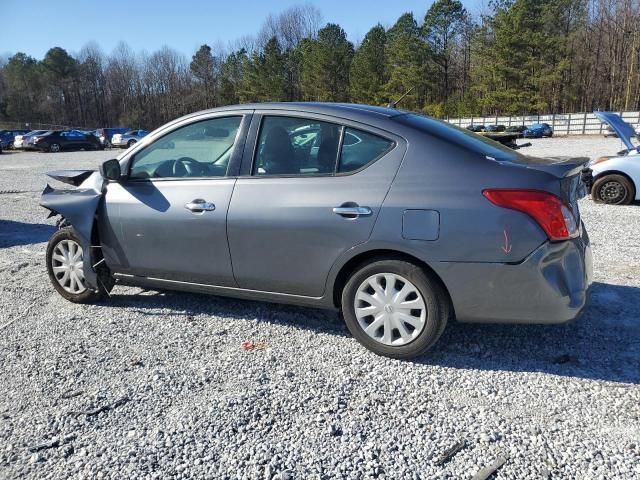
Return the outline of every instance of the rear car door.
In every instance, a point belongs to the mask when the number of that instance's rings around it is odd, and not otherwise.
[[[246,148],[241,175],[237,181],[229,211],[227,227],[235,277],[239,286],[248,289],[316,297],[323,295],[329,270],[338,257],[353,247],[368,240],[379,211],[406,149],[404,140],[389,133],[366,126],[319,115],[284,114],[280,112],[265,112],[254,116],[247,145],[255,145],[254,150]]]
[[[101,236],[105,257],[112,270],[119,273],[184,282],[234,287],[226,230],[226,216],[236,177],[226,175],[231,164],[240,161],[250,115],[227,114],[189,120],[156,137],[149,145],[134,149],[128,156],[126,177],[120,183],[109,183],[101,219]]]

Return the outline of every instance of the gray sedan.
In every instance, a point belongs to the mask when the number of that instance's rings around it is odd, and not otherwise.
[[[386,108],[347,104],[277,103],[225,107],[192,114],[163,126],[115,159],[105,162],[98,171],[57,171],[49,176],[78,187],[75,191],[44,190],[41,205],[62,217],[61,228],[52,236],[47,249],[47,268],[53,286],[64,298],[78,303],[93,302],[107,294],[116,283],[295,304],[340,310],[351,333],[370,350],[393,358],[409,358],[425,352],[438,340],[448,321],[558,324],[577,317],[585,306],[592,275],[590,243],[576,202],[586,194],[590,177],[585,158],[557,160],[526,157],[491,140],[428,117]]]

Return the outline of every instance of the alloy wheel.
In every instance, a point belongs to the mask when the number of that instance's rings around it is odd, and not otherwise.
[[[359,325],[366,334],[377,342],[390,346],[403,346],[417,338],[424,328],[427,317],[427,311],[424,300],[418,288],[406,279],[399,275],[390,273],[379,273],[368,277],[358,288],[354,302],[355,315]]]

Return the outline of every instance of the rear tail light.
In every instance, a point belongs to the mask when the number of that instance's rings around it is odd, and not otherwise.
[[[575,218],[570,208],[562,202],[560,198],[548,192],[536,190],[514,189],[488,189],[483,191],[483,195],[490,201],[497,206],[522,212],[533,218],[545,232],[551,241],[558,241],[570,239],[578,235],[578,226]]]

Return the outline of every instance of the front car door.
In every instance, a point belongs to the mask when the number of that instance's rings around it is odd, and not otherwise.
[[[228,114],[189,119],[154,136],[151,142],[142,143],[124,157],[121,163],[126,171],[126,177],[118,183],[109,183],[101,216],[101,239],[106,260],[113,271],[117,273],[184,282],[234,287],[226,230],[226,216],[236,178],[227,175],[229,166],[240,160],[251,114]]]
[[[235,277],[240,288],[315,297],[323,296],[329,270],[338,258],[351,248],[368,240],[379,211],[406,149],[405,141],[391,134],[370,127],[319,115],[295,116],[279,111],[254,116],[243,164],[243,174],[237,181],[229,211],[227,227]]]

